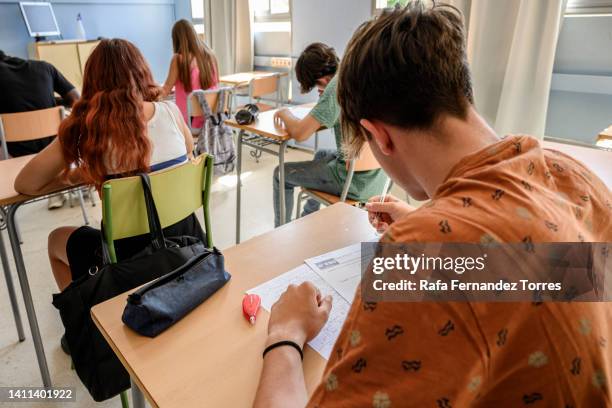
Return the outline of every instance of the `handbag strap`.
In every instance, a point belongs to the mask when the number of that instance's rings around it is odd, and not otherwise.
[[[155,250],[166,248],[165,239],[158,214],[153,197],[149,176],[145,173],[140,173],[139,176],[141,180],[146,208],[148,221],[152,244]]]

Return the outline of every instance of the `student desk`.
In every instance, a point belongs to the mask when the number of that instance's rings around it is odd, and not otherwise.
[[[263,152],[278,156],[279,160],[279,178],[280,182],[279,199],[281,222],[282,224],[286,220],[285,207],[285,192],[283,187],[285,183],[284,158],[285,149],[288,143],[291,139],[285,129],[277,126],[274,122],[274,114],[279,110],[277,109],[260,113],[256,121],[248,125],[240,125],[233,118],[224,122],[229,126],[239,130],[237,141],[237,191],[236,195],[237,199],[236,208],[236,243],[240,243],[241,215],[241,179],[242,157],[242,144],[246,145]],[[293,107],[293,109],[303,110],[312,108],[315,105],[311,103]],[[270,145],[278,145],[278,151],[269,148]]]
[[[256,326],[251,326],[243,316],[241,304],[245,291],[277,276],[301,264],[304,259],[371,238],[372,231],[364,211],[342,203],[338,203],[224,251],[226,266],[233,278],[213,296],[172,327],[153,339],[138,335],[123,324],[121,318],[128,294],[120,295],[92,308],[93,320],[153,407],[173,408],[205,407],[252,407],[262,365],[262,355],[267,331],[268,313],[262,310],[258,313]],[[320,380],[326,361],[310,347],[304,349],[304,371],[308,391],[312,392]]]
[[[219,82],[227,84],[236,88],[247,86],[252,79],[259,77],[277,74],[281,76],[287,76],[289,73],[285,72],[257,71],[252,71],[248,72],[244,72],[221,76],[219,79]]]
[[[33,155],[0,161],[0,173],[2,177],[0,181],[0,211],[6,223],[17,272],[35,349],[44,387],[48,387],[52,385],[33,303],[26,270],[15,223],[15,215],[18,208],[23,204],[43,199],[48,194],[68,190],[77,186],[68,186],[57,191],[50,191],[39,196],[29,196],[21,194],[15,191],[13,185],[18,174],[21,170],[31,159]],[[23,342],[25,338],[10,274],[5,250],[1,234],[0,235],[0,252],[4,271],[17,328],[19,340]]]

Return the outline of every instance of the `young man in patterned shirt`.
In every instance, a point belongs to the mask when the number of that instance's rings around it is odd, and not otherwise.
[[[465,49],[465,34],[460,13],[450,6],[438,5],[429,8],[416,1],[405,8],[387,12],[361,26],[354,35],[343,58],[338,80],[338,93],[348,149],[357,152],[363,143],[368,143],[384,170],[414,198],[431,202],[415,210],[395,199],[368,205],[374,227],[385,231],[382,242],[499,242],[524,244],[524,258],[537,242],[612,242],[612,195],[606,185],[584,165],[563,154],[542,148],[538,140],[528,136],[498,137],[475,110]],[[442,407],[612,407],[612,307],[606,302],[498,302],[363,302],[359,289],[320,383],[309,400],[304,383],[300,354],[291,346],[276,347],[266,354],[255,407]],[[332,299],[322,298],[310,283],[288,289],[271,310],[267,346],[287,339],[301,346],[316,335],[328,317]]]

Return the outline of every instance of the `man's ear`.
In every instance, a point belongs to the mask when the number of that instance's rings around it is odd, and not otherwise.
[[[360,123],[370,134],[373,138],[378,148],[382,153],[386,155],[390,155],[393,150],[393,144],[389,135],[386,128],[382,124],[378,122],[373,122],[367,119],[361,119]]]

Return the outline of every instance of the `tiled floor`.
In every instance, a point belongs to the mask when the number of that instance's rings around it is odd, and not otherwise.
[[[63,404],[74,407],[119,407],[120,403],[118,397],[102,403],[95,403],[81,384],[75,372],[70,369],[70,359],[60,350],[59,341],[63,329],[58,313],[51,303],[51,294],[57,291],[50,269],[46,252],[48,232],[59,226],[83,224],[79,206],[71,208],[67,205],[62,209],[47,211],[46,202],[39,202],[22,207],[17,215],[24,242],[22,248],[51,376],[55,386],[76,387],[77,404]],[[11,258],[10,262],[20,302],[21,312],[26,330],[27,340],[19,344],[3,277],[0,284],[0,386],[41,386],[40,375],[13,264]],[[273,228],[272,197],[272,172],[277,163],[277,158],[264,154],[257,164],[245,148],[243,171],[242,237],[243,241]],[[222,249],[234,245],[235,219],[235,176],[225,176],[215,180],[211,201],[213,234],[215,245]],[[96,207],[86,206],[92,225],[99,225],[101,218],[101,207],[98,199]],[[290,148],[286,161],[308,160],[312,154]],[[46,406],[50,407],[63,406],[54,403],[36,404],[19,403],[14,405],[21,408]],[[7,231],[3,232],[9,253]],[[0,403],[2,407],[11,405],[7,403]]]

